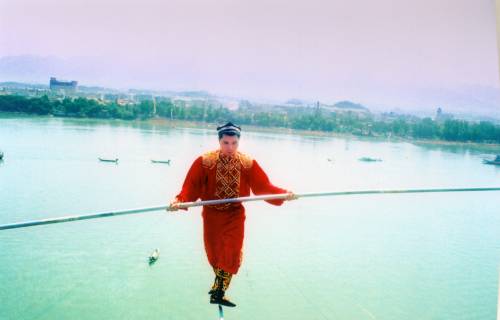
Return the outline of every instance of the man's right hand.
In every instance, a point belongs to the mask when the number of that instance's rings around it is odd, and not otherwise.
[[[177,211],[181,208],[179,208],[180,201],[176,198],[173,200],[172,200],[168,207],[167,206],[166,211],[171,212]]]

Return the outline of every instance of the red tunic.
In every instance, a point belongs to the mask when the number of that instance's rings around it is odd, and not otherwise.
[[[232,157],[223,156],[219,151],[211,151],[197,158],[192,165],[188,172],[181,191],[176,198],[181,202],[190,202],[198,199],[205,200],[219,199],[249,196],[251,191],[256,195],[266,194],[287,193],[287,190],[272,185],[267,176],[257,162],[246,155],[239,152]],[[207,206],[203,207],[202,215],[204,224],[204,241],[206,253],[210,264],[215,268],[220,268],[232,274],[236,274],[241,264],[244,233],[245,209],[241,203]],[[268,202],[274,205],[281,205],[284,200],[269,200]]]

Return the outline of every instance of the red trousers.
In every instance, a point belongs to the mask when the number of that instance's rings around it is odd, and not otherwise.
[[[233,274],[237,273],[242,261],[242,250],[244,235],[245,210],[243,206],[238,207],[240,208],[229,210],[219,211],[209,207],[204,207],[202,212],[204,231],[204,239],[205,249],[209,263],[215,268],[220,268],[227,272]]]

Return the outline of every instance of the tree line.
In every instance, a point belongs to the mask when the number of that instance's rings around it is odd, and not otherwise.
[[[47,96],[32,98],[15,95],[0,95],[0,111],[9,112],[20,112],[32,114],[109,119],[122,119],[126,120],[145,119],[160,117],[178,120],[201,121],[212,123],[220,123],[230,120],[243,125],[289,128],[293,129],[345,133],[367,136],[394,136],[406,138],[427,139],[436,139],[450,141],[500,143],[500,126],[487,121],[469,122],[464,120],[450,119],[443,121],[436,121],[430,118],[422,118],[400,116],[380,118],[368,113],[359,113],[351,111],[335,112],[320,108],[293,107],[264,110],[257,110],[251,107],[241,107],[237,110],[230,110],[214,103],[206,101],[201,101],[189,104],[184,101],[172,101],[168,99],[163,99],[155,104],[151,101],[144,101],[134,104],[120,105],[115,102],[106,102],[84,98],[65,98],[61,100],[51,100]]]

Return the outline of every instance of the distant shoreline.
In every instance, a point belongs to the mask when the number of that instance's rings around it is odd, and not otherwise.
[[[251,132],[263,132],[287,134],[294,134],[302,136],[328,137],[349,138],[360,140],[384,142],[405,142],[420,145],[462,146],[473,147],[477,148],[481,147],[494,149],[500,152],[500,144],[465,142],[461,142],[431,139],[427,140],[421,139],[408,139],[400,137],[391,137],[391,138],[372,136],[362,136],[349,133],[344,133],[320,131],[302,130],[278,127],[264,127],[248,125],[244,125],[242,129]],[[215,129],[216,124],[192,121],[178,120],[170,120],[162,118],[156,118],[158,119],[139,120],[143,122],[149,122],[162,125],[170,125],[166,123],[171,123],[175,124],[175,127],[179,127],[178,124],[184,124],[184,127],[189,128],[198,128],[202,127],[206,129]]]
[[[289,133],[326,136],[353,137],[388,140],[395,138],[399,141],[416,141],[463,144],[500,144],[500,125],[487,121],[471,121],[456,119],[451,115],[443,114],[439,108],[434,119],[429,117],[423,118],[408,115],[386,114],[375,115],[368,112],[334,111],[319,105],[315,107],[302,106],[298,107],[270,106],[254,107],[250,104],[243,103],[236,109],[229,109],[220,104],[204,100],[187,102],[183,100],[145,100],[123,103],[118,98],[115,102],[83,97],[67,98],[62,99],[48,96],[34,97],[8,94],[0,96],[0,111],[9,112],[22,112],[35,115],[50,115],[58,117],[67,117],[101,119],[119,119],[131,121],[143,120],[166,124],[173,120],[192,122],[199,126],[208,123],[219,123],[231,120],[244,126],[248,125],[259,131],[285,132]]]
[[[267,127],[247,125],[243,125],[243,131],[259,133],[265,132],[269,133],[288,134],[303,136],[348,138],[362,141],[383,142],[403,142],[418,145],[432,146],[455,147],[478,149],[497,154],[500,154],[500,144],[450,141],[433,139],[410,139],[399,137],[390,137],[390,138],[375,136],[367,136],[355,135],[351,133],[344,133],[320,131],[305,130],[277,127]],[[64,117],[49,115],[38,116],[31,114],[12,112],[4,112],[0,111],[0,119],[15,118],[47,118],[90,121],[104,123],[109,122],[132,123],[139,123],[156,125],[164,127],[177,128],[183,128],[214,129],[217,125],[213,123],[184,120],[172,120],[165,118],[154,118],[142,120],[136,119],[132,120],[114,119],[81,118],[79,117]]]

